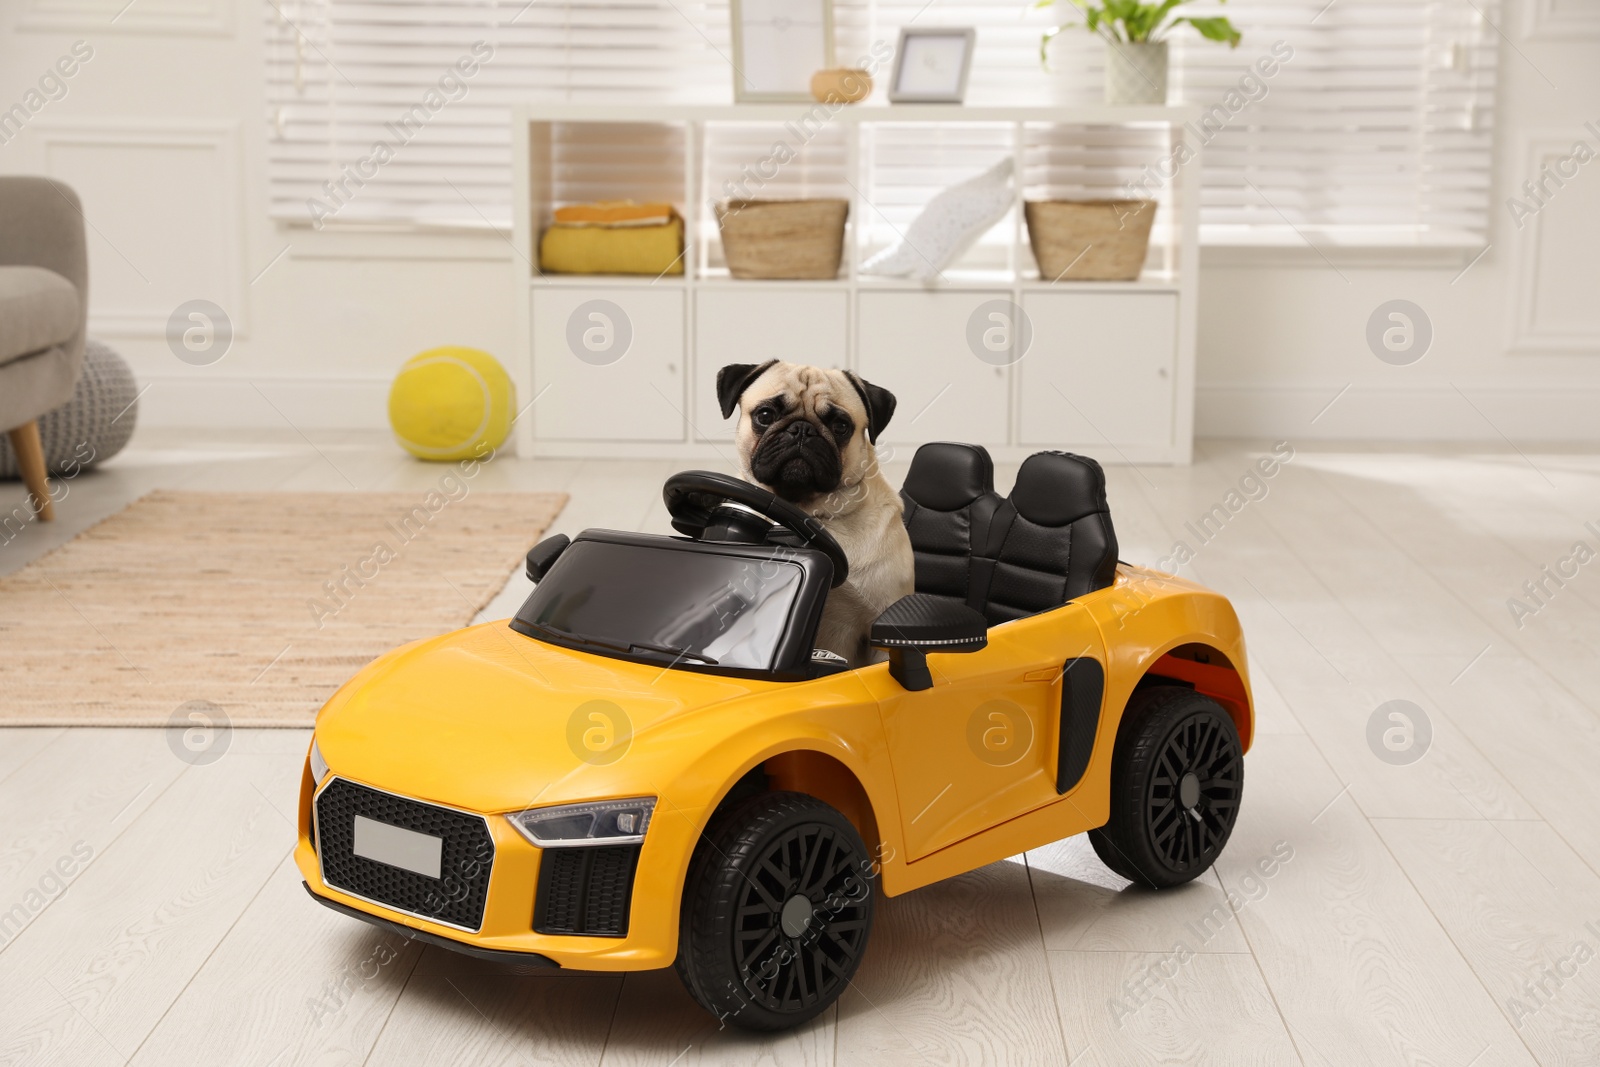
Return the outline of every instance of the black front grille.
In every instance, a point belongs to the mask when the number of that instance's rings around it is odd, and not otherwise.
[[[537,933],[621,937],[627,935],[633,882],[640,852],[640,846],[549,848],[543,852],[533,927]]]
[[[322,791],[316,801],[318,851],[326,884],[383,905],[469,930],[480,929],[495,850],[485,821],[480,817],[392,795],[337,778]],[[441,876],[437,879],[357,856],[353,852],[354,819],[356,815],[442,838]]]

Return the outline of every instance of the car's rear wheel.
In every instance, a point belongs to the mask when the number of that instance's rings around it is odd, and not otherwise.
[[[1169,685],[1140,689],[1130,701],[1118,733],[1111,773],[1111,815],[1106,825],[1088,833],[1095,852],[1112,871],[1140,885],[1161,889],[1190,881],[1211,867],[1229,838],[1238,813],[1243,781],[1242,747],[1232,717],[1218,703],[1192,690]]]
[[[841,813],[818,799],[797,792],[761,793],[733,808],[712,824],[695,853],[684,894],[677,970],[688,990],[702,1006],[728,1024],[751,1030],[779,1030],[802,1023],[824,1010],[844,990],[864,954],[873,916],[872,862],[858,832]]]

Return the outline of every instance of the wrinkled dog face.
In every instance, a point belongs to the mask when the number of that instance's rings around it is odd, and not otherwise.
[[[718,373],[717,387],[724,417],[741,412],[735,439],[748,476],[784,499],[801,506],[815,503],[821,497],[855,485],[876,467],[873,444],[894,411],[894,395],[848,372],[776,361],[761,364],[731,364]]]

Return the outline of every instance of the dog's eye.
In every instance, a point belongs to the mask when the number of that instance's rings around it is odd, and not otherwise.
[[[764,405],[755,409],[752,413],[752,422],[756,428],[764,430],[772,424],[775,414],[772,408]]]
[[[831,424],[831,430],[840,439],[847,439],[853,432],[854,426],[852,421],[848,417],[841,415],[835,417]]]

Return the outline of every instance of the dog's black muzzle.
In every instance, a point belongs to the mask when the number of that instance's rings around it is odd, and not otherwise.
[[[775,425],[764,434],[752,457],[751,470],[756,479],[786,500],[797,503],[836,489],[842,477],[842,463],[837,444],[832,436],[804,418],[796,418],[786,424]]]

